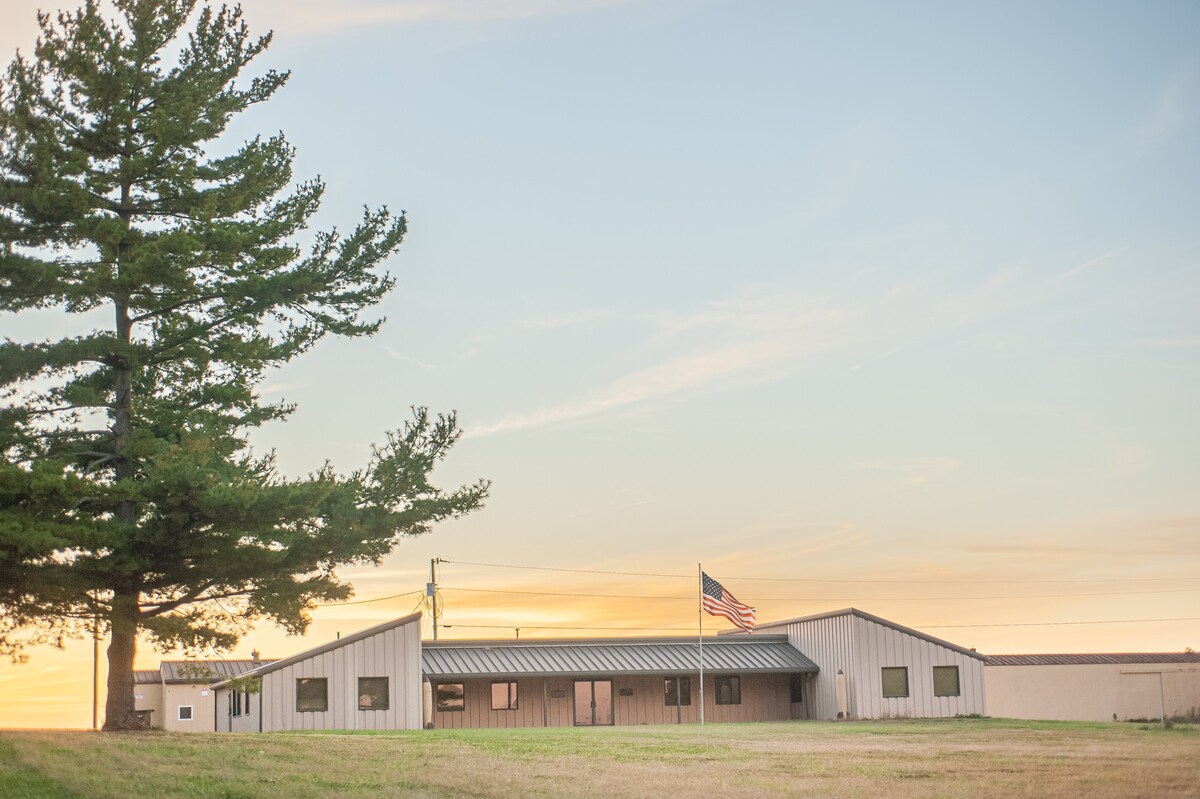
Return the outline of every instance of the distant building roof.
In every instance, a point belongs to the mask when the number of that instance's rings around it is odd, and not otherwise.
[[[151,670],[134,670],[134,684],[158,684],[162,682],[161,674],[159,669]]]
[[[422,645],[422,670],[425,677],[457,679],[486,676],[509,677],[546,675],[569,676],[636,675],[660,675],[688,673],[699,668],[699,647],[697,638],[628,638],[624,639],[495,640],[425,641]],[[792,673],[818,671],[817,665],[787,643],[786,636],[757,635],[743,638],[705,639],[703,646],[704,670],[716,673]]]
[[[208,684],[237,677],[252,670],[274,662],[270,660],[239,659],[235,660],[210,659],[206,660],[162,661],[159,670],[161,682],[169,684],[189,683]]]
[[[843,609],[777,621],[765,622],[757,625],[757,629],[767,629],[791,624],[847,615],[856,616],[960,653],[981,660],[988,660],[985,656],[972,649],[966,648],[915,629],[907,627],[867,612],[852,607]],[[731,630],[719,634],[723,635],[744,635],[739,631]]]
[[[1159,664],[1200,664],[1200,653],[1082,653],[1080,654],[1050,654],[998,655],[988,656],[986,665],[999,666],[1058,665],[1099,665],[1103,664],[1116,665]]]

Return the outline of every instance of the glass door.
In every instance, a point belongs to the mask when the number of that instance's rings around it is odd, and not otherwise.
[[[575,726],[609,726],[614,725],[612,681],[576,681],[574,685],[574,694]]]

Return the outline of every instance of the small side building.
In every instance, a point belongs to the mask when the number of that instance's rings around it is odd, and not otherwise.
[[[420,729],[422,719],[420,613],[394,620],[257,668],[213,685],[212,707],[216,715],[216,730],[226,732],[265,732],[285,730]]]
[[[983,715],[988,712],[984,687],[984,656],[971,650],[854,608],[840,610],[759,625],[758,631],[784,633],[791,645],[820,665],[820,672],[807,688],[808,719],[865,719]]]
[[[1022,719],[1096,721],[1120,721],[1168,718],[1200,721],[1200,653],[1097,653],[1079,654],[996,655],[988,657],[986,669],[987,705],[991,716]]]
[[[232,678],[270,662],[255,659],[207,659],[162,661],[156,670],[134,670],[135,710],[142,716],[148,728],[179,732],[214,732],[216,719],[210,685],[215,681]]]

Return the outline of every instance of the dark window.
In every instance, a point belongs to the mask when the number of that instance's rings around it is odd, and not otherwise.
[[[664,696],[666,706],[690,706],[691,700],[690,677],[682,677],[666,678],[664,686],[665,689]]]
[[[909,697],[907,667],[883,667],[881,671],[882,675],[882,695],[886,698],[892,698]]]
[[[389,685],[387,677],[359,677],[358,682],[358,710],[389,710]]]
[[[514,680],[510,682],[493,682],[491,685],[491,710],[502,710],[517,709],[517,684]]]
[[[960,696],[959,671],[958,666],[934,666],[933,674],[934,695],[940,697]]]
[[[231,694],[231,699],[233,708],[232,715],[236,717],[242,715],[242,693],[238,691],[233,691]]]
[[[439,683],[436,687],[436,702],[438,711],[463,711],[465,708],[464,683]]]
[[[319,712],[328,710],[328,687],[326,678],[298,678],[296,682],[296,712]]]
[[[790,693],[790,701],[793,703],[803,703],[803,692],[804,674],[795,673],[790,675],[789,685]]]
[[[183,721],[189,721],[193,719],[193,706],[187,705],[180,705],[178,708],[178,720]]]
[[[715,679],[716,697],[716,705],[737,705],[741,704],[740,690],[740,677],[736,676],[717,676]]]
[[[248,690],[244,692],[243,699],[243,707],[242,709],[243,715],[250,715],[251,711],[250,692]]]

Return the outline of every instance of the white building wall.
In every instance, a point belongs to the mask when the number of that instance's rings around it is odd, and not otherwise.
[[[420,654],[420,624],[417,618],[410,622],[317,654],[262,675],[263,731],[327,729],[420,729],[422,720]],[[296,712],[296,679],[316,677],[328,679],[328,710],[321,712]],[[359,677],[389,677],[389,706],[387,710],[358,711],[357,681]]]
[[[837,719],[836,674],[841,669],[847,682],[848,718],[941,717],[986,713],[983,660],[886,625],[849,612],[760,626],[761,631],[786,632],[791,644],[818,665],[820,672],[812,682],[806,718]],[[881,668],[892,666],[908,668],[909,697],[883,698]],[[960,695],[956,697],[934,697],[932,672],[933,666],[958,666]]]
[[[1162,701],[1167,717],[1200,717],[1200,669],[1192,665],[1169,664],[1104,664],[988,666],[986,670],[987,705],[991,716],[1024,719],[1097,721],[1122,721],[1132,719],[1156,719],[1160,717],[1160,689],[1158,672],[1162,672]]]

